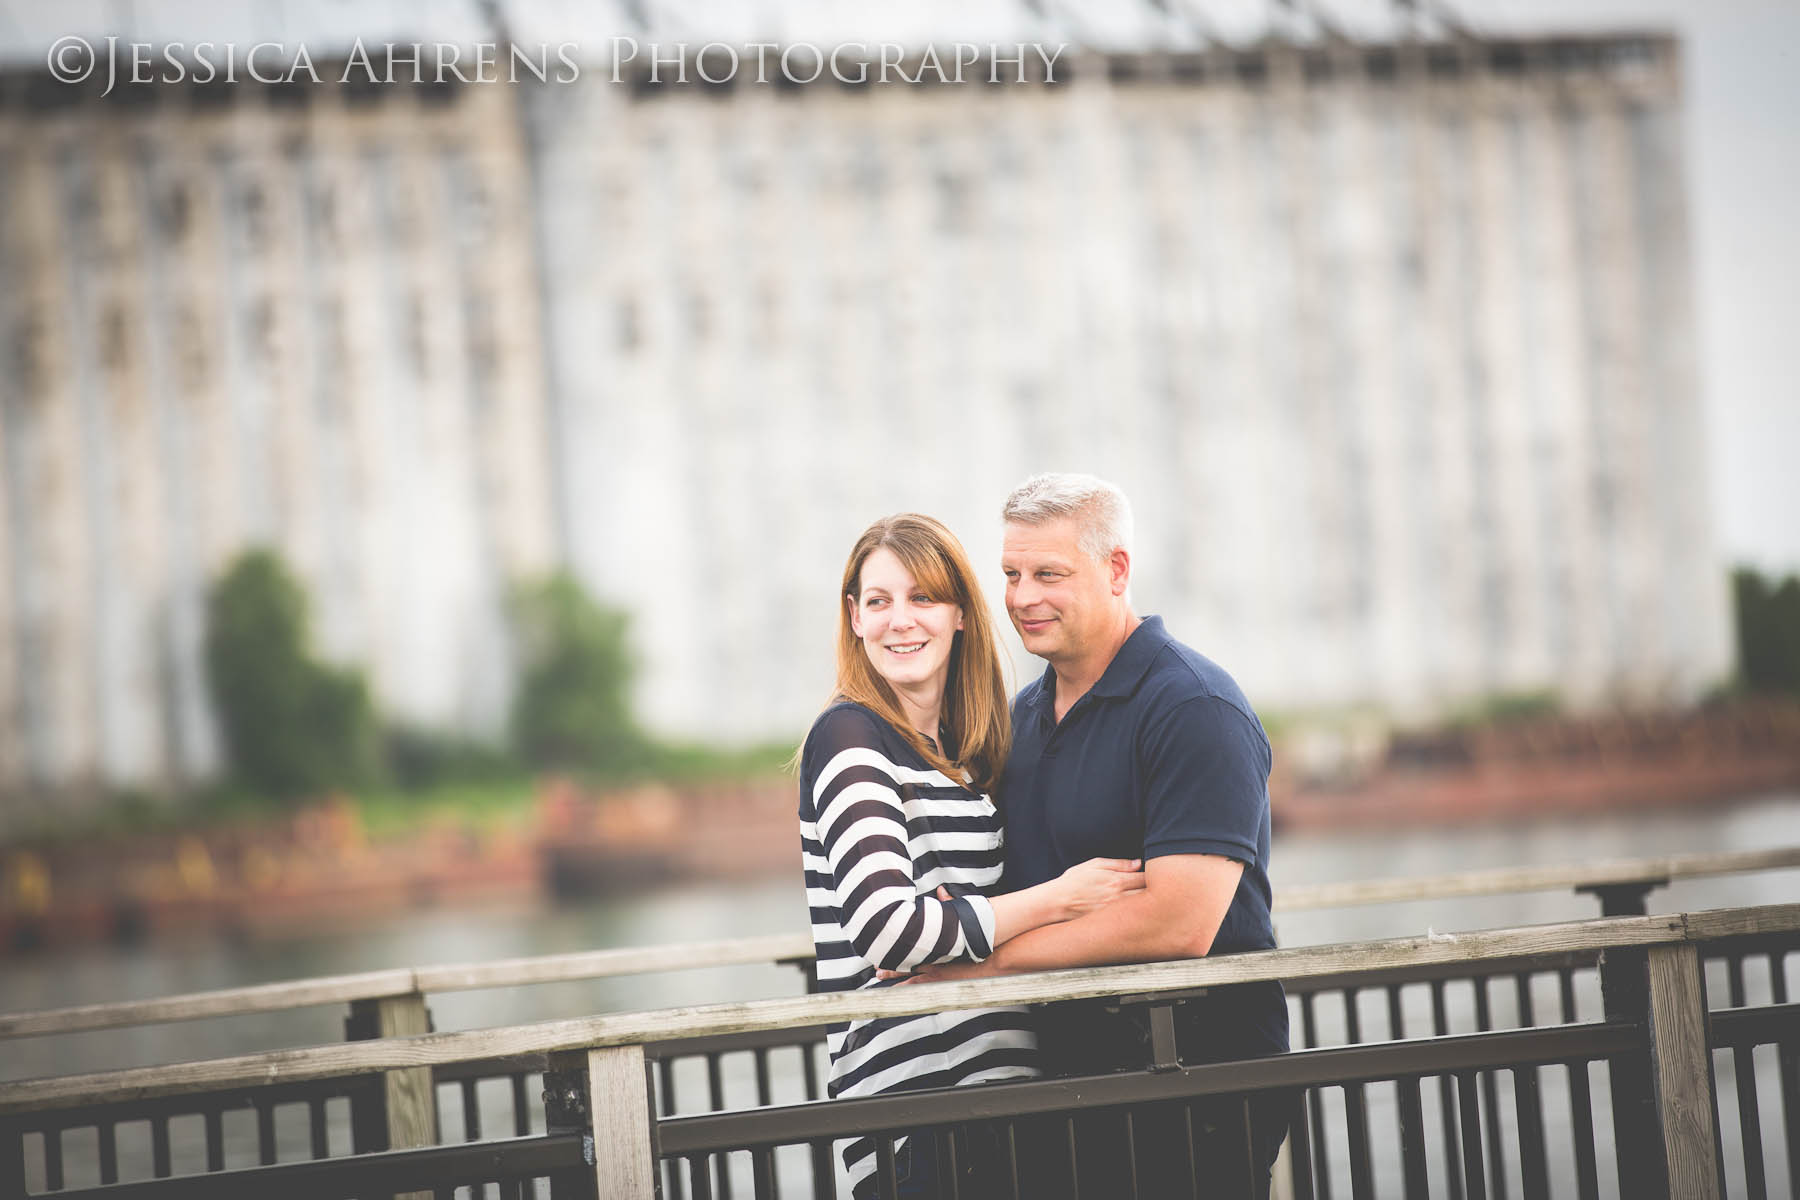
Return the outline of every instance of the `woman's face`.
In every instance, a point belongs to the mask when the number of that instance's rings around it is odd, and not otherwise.
[[[897,690],[912,693],[932,684],[941,691],[945,683],[955,634],[963,625],[962,609],[954,603],[935,601],[924,595],[900,559],[887,547],[878,547],[864,561],[859,578],[860,594],[849,598],[851,624],[875,670]]]

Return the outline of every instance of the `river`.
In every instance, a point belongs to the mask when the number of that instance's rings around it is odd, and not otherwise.
[[[577,906],[480,910],[442,908],[379,917],[359,931],[266,944],[195,936],[134,946],[59,949],[0,962],[0,1010],[11,1011],[142,997],[383,968],[745,936],[805,929],[806,915],[798,879],[776,878],[749,885],[692,883]],[[1704,809],[1455,827],[1283,833],[1274,842],[1272,875],[1276,887],[1657,855],[1750,850],[1800,843],[1800,796],[1785,793]],[[337,1005],[290,1012],[0,1043],[0,1078],[14,1079],[198,1058],[342,1040],[344,1009]],[[797,994],[801,980],[795,969],[770,965],[691,970],[671,974],[437,995],[429,1001],[437,1029],[458,1030],[601,1012]],[[1283,944],[1301,945],[1588,918],[1599,912],[1592,896],[1548,892],[1292,913],[1278,919]],[[1800,870],[1679,881],[1650,895],[1652,912],[1791,902],[1800,896]]]

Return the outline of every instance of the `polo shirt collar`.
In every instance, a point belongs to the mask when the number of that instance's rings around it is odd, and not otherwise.
[[[1115,656],[1089,694],[1112,698],[1128,696],[1135,690],[1162,649],[1172,640],[1160,616],[1152,615],[1144,618]],[[1047,711],[1052,705],[1055,692],[1056,678],[1054,666],[1047,666],[1039,682],[1039,687],[1033,699],[1036,708]]]
[[[1108,697],[1122,697],[1130,695],[1137,687],[1162,649],[1171,639],[1160,616],[1152,615],[1144,618],[1120,649],[1092,690],[1092,694]]]

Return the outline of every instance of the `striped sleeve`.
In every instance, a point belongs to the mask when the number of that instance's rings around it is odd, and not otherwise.
[[[882,753],[874,719],[864,712],[846,708],[829,713],[808,744],[808,757],[820,764],[812,782],[812,801],[839,923],[858,955],[876,968],[903,971],[929,963],[986,958],[993,946],[994,917],[990,901],[976,893],[945,901],[917,893],[905,813],[900,792],[902,771]]]

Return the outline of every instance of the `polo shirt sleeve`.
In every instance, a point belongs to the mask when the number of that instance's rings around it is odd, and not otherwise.
[[[825,855],[838,921],[859,956],[876,968],[905,972],[928,963],[983,959],[991,953],[995,926],[992,905],[986,897],[971,893],[942,902],[933,894],[919,895],[914,879],[909,835],[900,792],[902,770],[884,754],[879,719],[865,710],[845,707],[828,712],[815,727],[804,752],[804,773],[810,780],[818,830]]]
[[[1250,864],[1256,862],[1260,831],[1268,805],[1267,784],[1271,763],[1269,744],[1259,727],[1234,705],[1211,695],[1183,700],[1147,725],[1139,750],[1144,802],[1143,818],[1145,859],[1174,854],[1213,854]]]

